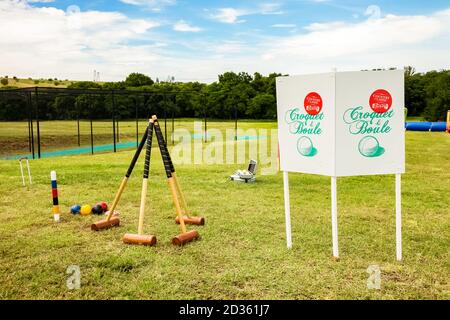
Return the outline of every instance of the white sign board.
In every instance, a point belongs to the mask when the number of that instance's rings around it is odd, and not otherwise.
[[[335,155],[336,169],[335,176],[344,176],[405,173],[405,150],[404,137],[405,133],[404,124],[404,72],[401,70],[387,71],[350,72],[336,73],[336,128],[335,135],[336,151]]]
[[[404,113],[404,74],[402,70],[384,71],[336,72],[324,74],[278,77],[276,82],[277,96],[277,106],[280,167],[284,174],[284,185],[287,246],[292,247],[290,219],[288,172],[296,172],[331,176],[331,192],[333,256],[338,259],[337,198],[337,188],[336,177],[343,176],[386,174],[396,174],[396,225],[397,259],[401,261],[401,185],[400,174],[405,172]]]
[[[326,175],[330,176],[334,174],[334,153],[332,141],[335,133],[335,113],[334,109],[335,99],[335,73],[285,77],[277,78],[277,104],[278,128],[280,155],[280,169],[284,171]]]
[[[307,173],[331,176],[344,176],[403,173],[405,169],[404,162],[404,81],[403,70],[379,71],[344,72],[284,77],[277,78],[278,129],[279,131],[280,167],[282,171]]]

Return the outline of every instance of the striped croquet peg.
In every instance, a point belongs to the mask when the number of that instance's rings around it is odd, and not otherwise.
[[[60,209],[58,199],[57,181],[56,176],[56,171],[51,171],[51,182],[52,190],[53,206],[52,211],[54,216],[54,220],[55,222],[59,222],[60,220]]]

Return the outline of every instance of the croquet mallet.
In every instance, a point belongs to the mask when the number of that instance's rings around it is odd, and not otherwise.
[[[187,231],[185,223],[183,217],[183,215],[179,200],[177,193],[176,183],[172,173],[173,164],[170,157],[167,147],[165,143],[163,135],[156,116],[151,116],[154,122],[154,126],[157,139],[167,178],[169,187],[180,223],[181,233],[172,239],[172,244],[180,246],[185,244],[195,239],[199,238],[199,233],[195,230]]]
[[[145,212],[145,205],[147,190],[149,173],[150,165],[150,160],[152,143],[153,125],[153,120],[150,120],[150,123],[148,127],[148,133],[145,158],[143,176],[143,180],[141,194],[141,198],[139,216],[138,229],[138,233],[134,234],[128,233],[123,236],[123,242],[127,244],[135,244],[151,246],[156,244],[157,240],[154,235],[143,235],[143,228]]]
[[[175,169],[166,145],[164,145],[170,168],[177,192],[181,201],[181,206],[183,219],[186,224],[199,225],[204,225],[205,221],[204,217],[197,217],[191,216],[188,208],[187,203],[181,188],[178,178],[176,174]],[[178,225],[180,223],[180,219],[177,214],[175,221]],[[153,121],[157,121],[157,117],[155,115],[151,117]]]

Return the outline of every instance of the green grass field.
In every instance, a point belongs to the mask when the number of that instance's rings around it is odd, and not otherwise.
[[[331,258],[330,180],[326,177],[298,174],[290,174],[293,238],[293,250],[286,250],[284,219],[283,187],[281,174],[259,175],[256,184],[238,184],[227,181],[227,176],[244,165],[175,165],[191,211],[206,218],[206,225],[197,228],[202,238],[181,248],[171,246],[170,239],[180,231],[174,221],[175,214],[158,150],[153,149],[146,215],[145,232],[158,236],[158,245],[153,248],[123,245],[121,238],[125,232],[136,232],[143,158],[139,161],[120,203],[122,227],[95,233],[88,228],[98,217],[73,216],[67,213],[73,203],[93,203],[103,200],[111,201],[134,151],[44,159],[31,161],[33,184],[31,188],[22,188],[18,161],[0,160],[0,299],[334,299],[450,299],[450,183],[450,134],[406,132],[407,172],[403,177],[403,262],[395,261],[395,229],[394,176],[379,176],[338,178],[339,239],[341,260],[335,263]],[[52,223],[49,172],[57,170],[61,206],[64,212],[61,224]],[[367,289],[367,268],[375,263],[381,267],[381,290]],[[68,290],[66,269],[71,265],[79,265],[81,272],[81,289]],[[276,127],[275,123],[247,122],[241,126],[251,128]],[[221,122],[223,126],[233,127],[232,123]]]

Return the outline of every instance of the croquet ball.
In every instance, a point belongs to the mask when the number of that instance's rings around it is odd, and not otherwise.
[[[115,210],[112,216],[117,216],[117,217],[121,214],[119,212]],[[105,215],[109,215],[110,211],[106,211],[105,214]]]
[[[78,214],[80,213],[81,207],[80,205],[76,204],[77,205],[73,205],[70,210],[71,213],[74,214]]]
[[[90,205],[87,204],[82,206],[80,211],[82,215],[87,215],[91,214],[92,209]]]
[[[96,204],[96,205],[92,207],[92,213],[95,214],[101,214],[103,213],[103,209],[101,204]]]
[[[103,201],[103,202],[100,203],[104,212],[106,212],[108,209],[108,204],[107,203]]]

